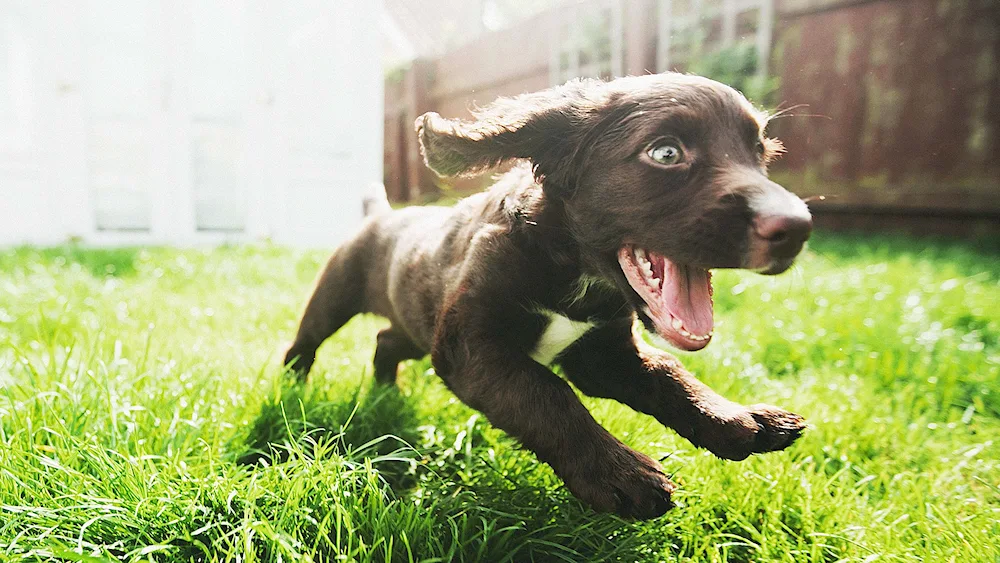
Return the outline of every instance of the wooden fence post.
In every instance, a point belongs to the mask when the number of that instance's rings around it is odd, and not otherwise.
[[[434,175],[424,164],[420,152],[418,139],[413,128],[417,117],[431,110],[430,95],[433,79],[434,61],[419,58],[413,60],[404,80],[405,114],[409,130],[404,132],[407,167],[406,185],[403,191],[407,201],[414,201],[422,194],[432,191],[436,184]]]
[[[624,3],[623,11],[624,49],[624,73],[628,75],[640,75],[657,71],[656,65],[655,40],[655,27],[656,19],[654,15],[658,6],[656,0],[634,0]]]
[[[755,41],[757,52],[758,62],[757,75],[761,78],[767,78],[769,70],[769,62],[771,54],[771,44],[773,39],[775,14],[774,7],[774,0],[761,0],[757,31]]]

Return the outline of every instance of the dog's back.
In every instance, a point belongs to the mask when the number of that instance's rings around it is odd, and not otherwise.
[[[303,374],[308,372],[319,345],[352,317],[361,313],[373,313],[390,319],[398,340],[408,340],[414,355],[430,353],[437,314],[441,309],[449,280],[458,279],[457,272],[467,257],[469,244],[482,228],[504,228],[501,200],[534,184],[529,172],[517,168],[501,179],[491,190],[465,198],[452,207],[436,206],[416,206],[393,211],[385,199],[383,190],[372,189],[365,199],[366,219],[359,231],[334,252],[320,276],[302,320],[296,340],[286,353],[285,362]]]

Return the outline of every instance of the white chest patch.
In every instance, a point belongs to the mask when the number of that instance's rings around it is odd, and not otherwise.
[[[549,310],[542,310],[541,313],[547,317],[548,324],[536,344],[531,354],[532,359],[543,365],[548,365],[564,350],[593,327],[593,323],[572,320],[564,316]]]

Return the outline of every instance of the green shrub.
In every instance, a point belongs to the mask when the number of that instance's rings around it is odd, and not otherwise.
[[[712,52],[701,57],[690,65],[689,71],[727,84],[738,90],[758,106],[769,107],[774,104],[774,97],[781,82],[777,76],[758,76],[759,56],[755,45],[743,42]]]

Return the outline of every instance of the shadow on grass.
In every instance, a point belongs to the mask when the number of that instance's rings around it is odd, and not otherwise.
[[[425,393],[404,394],[396,388],[365,383],[353,393],[291,384],[267,402],[240,441],[239,465],[273,466],[306,456],[343,456],[355,467],[338,475],[338,488],[350,492],[350,501],[321,492],[308,496],[309,515],[348,514],[351,533],[339,535],[328,526],[303,521],[291,532],[303,545],[320,546],[315,560],[330,560],[349,552],[360,561],[401,560],[434,556],[443,561],[648,561],[693,549],[684,538],[691,526],[680,507],[651,522],[633,521],[595,512],[574,497],[544,464],[506,435],[494,430],[482,414],[460,410],[439,415],[420,410]],[[750,538],[748,531],[731,522],[733,512],[718,506],[717,534]],[[753,552],[733,547],[726,549],[732,561],[753,561]],[[273,546],[262,540],[257,546],[262,559],[274,559]],[[286,507],[258,505],[262,515],[280,513]],[[216,509],[223,520],[230,512],[228,497]],[[376,471],[375,484],[362,486],[364,472]],[[379,462],[385,456],[410,459],[413,463]],[[348,537],[367,538],[367,547],[350,544]],[[368,469],[358,462],[366,458],[373,460]],[[273,498],[282,499],[288,496],[278,490]]]
[[[339,398],[297,384],[265,403],[244,437],[237,463],[243,465],[276,465],[289,460],[292,451],[331,452],[355,460],[385,456],[409,456],[413,463],[373,463],[391,493],[369,509],[381,515],[377,518],[358,517],[355,521],[360,537],[395,537],[395,543],[377,546],[375,559],[407,560],[407,548],[415,554],[438,554],[445,560],[470,561],[585,560],[641,560],[647,557],[651,538],[649,525],[624,521],[611,515],[597,514],[578,501],[564,488],[538,472],[538,460],[530,453],[486,435],[490,424],[479,414],[446,429],[421,424],[413,402],[419,400],[400,393],[397,388],[374,385]],[[334,540],[319,538],[331,532],[305,527],[298,529],[305,544],[324,544]],[[492,450],[499,446],[504,454],[493,457]],[[346,505],[346,510],[361,510],[360,506]]]
[[[437,500],[428,509],[437,516],[436,536],[449,538],[449,550],[443,550],[445,560],[479,561],[646,561],[666,543],[662,527],[654,533],[655,524],[625,520],[613,515],[597,513],[577,500],[563,487],[547,488],[525,482],[505,482],[503,478],[481,478],[471,485],[442,481],[440,490],[430,492]]]
[[[297,385],[283,389],[280,396],[265,403],[245,438],[245,448],[235,461],[238,465],[276,464],[287,461],[291,447],[302,447],[309,452],[314,444],[330,444],[334,452],[356,458],[376,458],[411,449],[419,438],[417,414],[409,398],[399,392],[398,388],[373,384],[365,393],[360,389],[352,396],[331,398],[318,391]],[[382,474],[392,488],[405,487],[410,485],[404,464],[382,464]],[[326,448],[315,448],[320,452]]]

